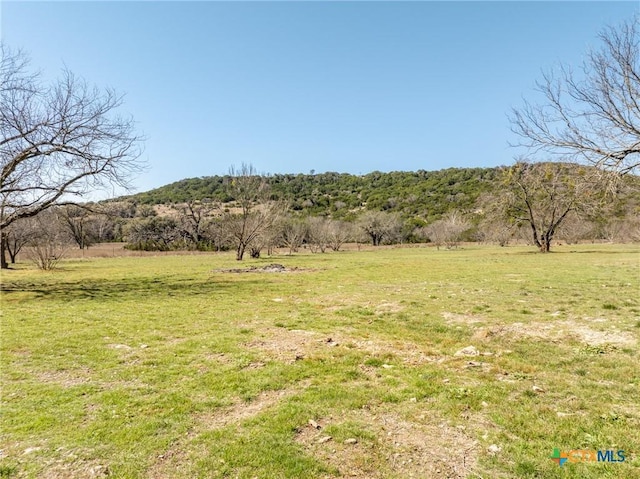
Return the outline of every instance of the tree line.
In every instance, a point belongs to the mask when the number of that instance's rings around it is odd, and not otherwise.
[[[593,179],[601,173],[592,167],[563,163],[518,163],[512,166],[494,170],[496,179],[492,189],[479,196],[470,208],[460,209],[453,207],[433,221],[425,221],[429,214],[416,215],[369,208],[365,203],[352,210],[349,220],[329,214],[314,216],[291,207],[294,199],[288,200],[273,195],[268,176],[259,175],[250,164],[231,169],[223,184],[225,202],[207,198],[166,205],[152,205],[137,203],[129,199],[81,205],[60,205],[16,222],[6,229],[7,250],[12,262],[25,246],[37,264],[47,267],[47,261],[55,262],[70,245],[84,250],[99,242],[126,241],[129,249],[151,251],[191,250],[212,251],[234,250],[239,261],[248,254],[255,259],[265,252],[270,255],[277,248],[284,248],[291,254],[304,248],[314,253],[340,250],[345,243],[369,243],[374,246],[389,244],[429,242],[437,247],[454,248],[462,241],[490,242],[505,246],[514,241],[522,241],[536,246],[542,252],[549,252],[553,242],[559,239],[569,243],[588,240],[640,241],[640,178],[629,175],[618,183],[616,196],[611,196]]]

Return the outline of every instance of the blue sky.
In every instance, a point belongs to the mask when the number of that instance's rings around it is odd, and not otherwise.
[[[127,95],[122,112],[133,116],[146,139],[144,156],[150,168],[134,182],[139,192],[185,178],[227,173],[230,166],[251,162],[260,172],[299,173],[333,171],[354,173],[510,164],[517,152],[507,144],[514,139],[507,117],[510,108],[536,97],[533,88],[542,71],[561,62],[578,66],[590,46],[598,47],[597,33],[607,24],[618,24],[640,10],[639,1],[627,2],[267,2],[18,2],[0,2],[2,40],[14,48],[22,48],[30,54],[33,65],[50,78],[58,75],[63,65],[98,86],[109,86]]]

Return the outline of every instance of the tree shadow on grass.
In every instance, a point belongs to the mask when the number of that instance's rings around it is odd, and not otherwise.
[[[118,299],[129,299],[155,297],[187,296],[246,293],[265,286],[265,281],[257,279],[245,279],[236,281],[222,280],[214,278],[195,278],[191,279],[164,277],[151,279],[149,278],[132,278],[84,280],[80,282],[63,282],[41,283],[10,282],[2,285],[2,292],[6,299],[10,301],[12,293],[31,293],[30,299],[79,300]]]

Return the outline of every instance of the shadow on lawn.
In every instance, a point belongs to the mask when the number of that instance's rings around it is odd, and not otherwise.
[[[61,300],[76,300],[83,299],[88,300],[109,298],[110,299],[119,298],[123,299],[155,297],[188,296],[226,294],[252,294],[256,288],[264,288],[266,281],[257,279],[245,279],[234,281],[222,280],[211,277],[207,278],[185,279],[166,277],[154,278],[156,279],[140,278],[124,278],[112,280],[107,279],[97,280],[84,280],[80,282],[28,283],[19,282],[3,284],[2,291],[10,301],[12,293],[32,293],[31,298],[43,298]]]

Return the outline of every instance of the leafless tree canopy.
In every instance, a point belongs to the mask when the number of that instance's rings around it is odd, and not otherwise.
[[[518,145],[530,148],[534,153],[541,152],[596,166],[618,173],[634,172],[640,165],[640,15],[616,28],[610,26],[600,34],[601,49],[589,52],[582,66],[582,75],[577,75],[567,66],[561,67],[557,73],[547,73],[537,85],[537,90],[545,97],[545,102],[539,105],[526,102],[522,108],[513,110],[511,115],[512,129],[522,139]]]
[[[253,165],[243,163],[239,169],[230,167],[230,180],[227,186],[228,193],[232,197],[239,212],[235,213],[230,211],[224,213],[224,221],[226,229],[236,245],[236,260],[242,260],[246,249],[263,243],[265,233],[273,227],[282,215],[284,206],[281,202],[270,200],[269,186],[262,175],[258,175]],[[255,256],[255,250],[251,253]]]
[[[32,217],[53,205],[72,201],[88,192],[117,185],[127,187],[131,174],[140,170],[141,138],[134,133],[134,122],[130,119],[117,116],[114,112],[122,105],[122,97],[109,89],[103,91],[91,86],[68,71],[63,71],[62,76],[51,85],[45,85],[38,74],[30,72],[27,57],[21,52],[14,52],[0,43],[0,228],[4,228],[20,218]]]
[[[561,226],[567,221],[577,215],[587,217],[594,214],[603,201],[603,193],[591,176],[596,174],[595,168],[563,163],[534,163],[520,162],[505,171],[505,190],[498,205],[510,219],[521,225],[529,225],[533,243],[543,252],[549,252],[553,241]]]

